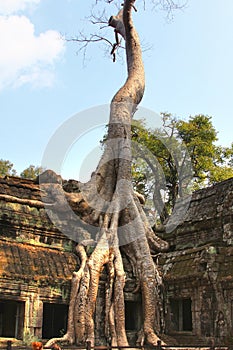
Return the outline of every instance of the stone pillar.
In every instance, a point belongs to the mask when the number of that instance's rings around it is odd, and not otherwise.
[[[32,299],[32,301],[30,311],[30,322],[29,327],[33,329],[32,333],[33,333],[35,337],[41,338],[42,337],[42,333],[43,313],[43,303],[40,299],[39,295],[35,293],[34,292]]]
[[[24,336],[25,340],[28,340],[33,337],[40,338],[42,337],[42,333],[43,313],[43,303],[40,299],[38,293],[31,293],[29,297],[27,299],[25,303],[25,310],[24,331]]]
[[[28,296],[25,302],[25,308],[24,325],[24,329],[23,340],[27,343],[33,336],[32,332],[31,334],[30,323],[30,318],[31,300],[31,296]]]

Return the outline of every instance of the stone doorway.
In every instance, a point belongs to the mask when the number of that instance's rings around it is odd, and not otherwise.
[[[170,310],[171,322],[170,327],[171,331],[177,331],[190,332],[193,330],[192,321],[192,303],[191,298],[186,298],[184,299],[171,299],[170,302]]]
[[[125,301],[125,322],[126,330],[129,331],[139,331],[142,325],[142,307],[141,302],[137,301]]]
[[[12,338],[23,339],[24,319],[25,303],[23,302],[7,300],[0,299],[0,336],[3,337],[8,337]]]
[[[43,306],[43,317],[42,338],[44,339],[48,339],[54,337],[60,337],[64,334],[66,333],[67,324],[68,310],[68,305],[60,304],[48,303],[44,303]]]

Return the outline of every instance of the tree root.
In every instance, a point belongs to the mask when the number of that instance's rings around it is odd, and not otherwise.
[[[88,259],[85,249],[86,244],[93,244],[93,241],[83,242],[77,245],[76,249],[81,261],[80,269],[73,273],[70,304],[69,306],[68,325],[67,333],[62,338],[53,338],[46,343],[45,347],[50,347],[57,342],[68,342],[74,344],[83,343],[89,340],[94,347],[94,321],[93,319],[95,308],[100,276],[105,265],[108,265],[110,274],[109,285],[109,290],[106,296],[106,309],[109,314],[106,314],[106,331],[109,327],[110,334],[109,335],[112,339],[112,344],[116,344],[120,346],[127,346],[128,342],[126,337],[124,320],[125,316],[124,311],[124,295],[123,291],[125,280],[125,276],[122,259],[118,244],[117,232],[118,218],[118,213],[111,214],[111,211],[105,214],[100,232],[100,238],[94,250]]]
[[[122,258],[119,245],[128,243],[125,251],[131,261],[135,266],[134,270],[139,288],[141,289],[144,320],[142,339],[155,346],[160,339],[154,331],[158,301],[157,282],[158,271],[151,256],[151,251],[167,250],[167,243],[155,236],[151,229],[137,197],[133,194],[131,168],[131,120],[143,96],[145,84],[139,37],[134,27],[131,12],[135,0],[124,0],[122,24],[125,28],[125,33],[128,75],[126,82],[118,91],[113,98],[111,105],[108,135],[104,153],[94,175],[87,185],[83,185],[84,190],[80,187],[81,192],[75,196],[67,195],[67,200],[76,201],[74,208],[89,203],[90,208],[83,210],[83,216],[87,215],[88,223],[95,225],[99,223],[99,232],[95,238],[97,242],[93,252],[88,258],[85,248],[85,244],[78,244],[77,251],[81,260],[80,270],[73,275],[69,309],[67,333],[61,338],[54,338],[47,342],[46,346],[59,342],[69,340],[71,344],[89,341],[94,347],[94,315],[100,276],[103,268],[107,266],[109,279],[107,286],[106,297],[105,332],[107,337],[111,339],[113,345],[121,347],[128,345],[125,328],[124,293],[125,276]],[[55,191],[56,202],[62,201],[59,210],[63,208],[62,198],[59,193]]]
[[[118,190],[113,195],[111,204],[103,217],[99,215],[100,227],[99,238],[97,243],[93,240],[84,241],[77,245],[76,250],[81,262],[79,270],[73,273],[70,304],[69,308],[67,333],[62,338],[53,338],[46,343],[45,347],[50,347],[57,342],[66,342],[80,344],[90,341],[93,347],[95,341],[94,328],[94,315],[100,276],[103,269],[106,265],[108,272],[108,282],[106,288],[105,311],[105,334],[107,339],[111,339],[112,346],[128,346],[125,328],[124,291],[125,279],[125,275],[121,253],[119,247],[118,233],[119,217],[119,213],[121,213],[121,229],[126,223],[127,231],[127,237],[131,240],[123,249],[134,267],[133,269],[137,282],[136,293],[141,288],[144,316],[143,337],[149,344],[156,345],[160,339],[153,330],[156,318],[156,305],[158,305],[158,294],[157,290],[158,278],[159,273],[150,253],[152,243],[157,250],[162,246],[162,251],[166,245],[150,231],[142,210],[138,200],[134,195],[131,187],[125,187],[122,192],[128,194],[127,199],[128,204],[127,209],[120,212],[120,208],[125,198]],[[90,245],[95,247],[89,258],[85,250]]]

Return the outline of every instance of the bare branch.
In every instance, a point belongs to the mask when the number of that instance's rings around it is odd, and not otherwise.
[[[96,25],[97,24],[104,24],[106,28],[108,25],[108,14],[107,16],[105,8],[102,12],[98,12],[98,14],[95,14],[93,10],[92,8],[91,15],[87,17],[87,21],[88,19],[92,24]],[[102,29],[102,27],[99,28]]]
[[[173,18],[173,11],[176,10],[180,9],[180,10],[186,7],[188,0],[151,0],[152,4],[154,4],[154,7],[158,7],[163,10],[167,12],[167,17],[169,18]]]
[[[79,49],[79,51],[82,51],[88,44],[93,43],[101,42],[101,41],[105,42],[112,47],[113,47],[113,45],[110,40],[109,40],[105,37],[95,34],[91,34],[90,37],[85,37],[83,33],[79,33],[80,36],[75,38],[67,39],[68,43],[70,41],[76,42],[82,44],[83,44]]]
[[[99,35],[100,34],[90,34],[90,36],[85,36],[81,31],[78,36],[74,38],[66,39],[66,41],[71,42],[75,42],[79,44],[79,48],[77,52],[83,52],[84,63],[86,59],[86,54],[89,44],[96,43],[102,43],[106,44],[106,52],[110,53],[113,57],[113,62],[117,61],[116,60],[116,55],[118,51],[118,49],[123,48],[123,46],[121,46],[121,41],[117,39],[116,43],[112,43],[107,37]]]
[[[72,41],[78,43],[79,45],[77,52],[82,52],[84,57],[84,62],[86,59],[86,55],[87,49],[90,43],[102,43],[106,44],[104,50],[106,53],[111,54],[113,58],[113,62],[117,61],[116,60],[116,55],[118,55],[122,47],[121,42],[118,37],[118,34],[124,38],[124,27],[122,19],[122,10],[121,6],[123,1],[117,0],[95,0],[93,4],[90,16],[86,17],[86,19],[90,25],[94,25],[98,27],[97,31],[91,28],[87,31],[91,34],[86,35],[81,32],[74,38],[69,39],[66,41]],[[167,12],[167,17],[172,19],[173,15],[173,10],[178,9],[182,9],[186,4],[186,0],[148,0],[154,8],[159,7]],[[118,9],[118,14],[110,17],[109,13],[107,10],[108,7],[112,13],[112,6],[106,6],[105,8],[100,11],[98,10],[98,6],[100,2],[111,5]],[[115,43],[113,38],[111,38],[112,32],[106,30],[111,27],[115,28],[114,29],[115,35]],[[146,4],[146,0],[143,0],[143,6],[145,10]],[[136,12],[138,10],[133,5],[131,5]],[[147,46],[146,50],[144,47],[143,51],[149,50]],[[101,30],[106,29],[105,31]]]

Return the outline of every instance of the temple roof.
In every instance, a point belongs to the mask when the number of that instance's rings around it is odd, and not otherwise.
[[[164,238],[172,242],[176,249],[181,249],[201,246],[211,242],[223,242],[229,245],[233,245],[233,178],[231,178],[214,185],[194,192],[191,197],[177,202],[176,209],[172,214],[169,223],[175,229],[170,233],[165,234]]]
[[[41,200],[41,196],[39,184],[36,184],[35,181],[12,176],[7,176],[3,177],[0,177],[0,194],[3,194],[21,198],[36,200]]]
[[[77,268],[77,257],[72,253],[66,252],[56,249],[51,249],[29,244],[4,241],[5,240],[0,240],[0,278],[7,279],[30,281],[38,282],[40,284],[49,283],[51,284],[68,281],[72,278],[72,274]]]
[[[166,282],[181,283],[181,281],[192,281],[195,283],[206,278],[209,281],[218,281],[222,283],[224,282],[228,283],[233,281],[233,246],[225,247],[220,247],[209,244],[198,248],[188,249],[181,251],[173,252],[162,255],[159,260],[159,264],[163,272],[163,277]]]

